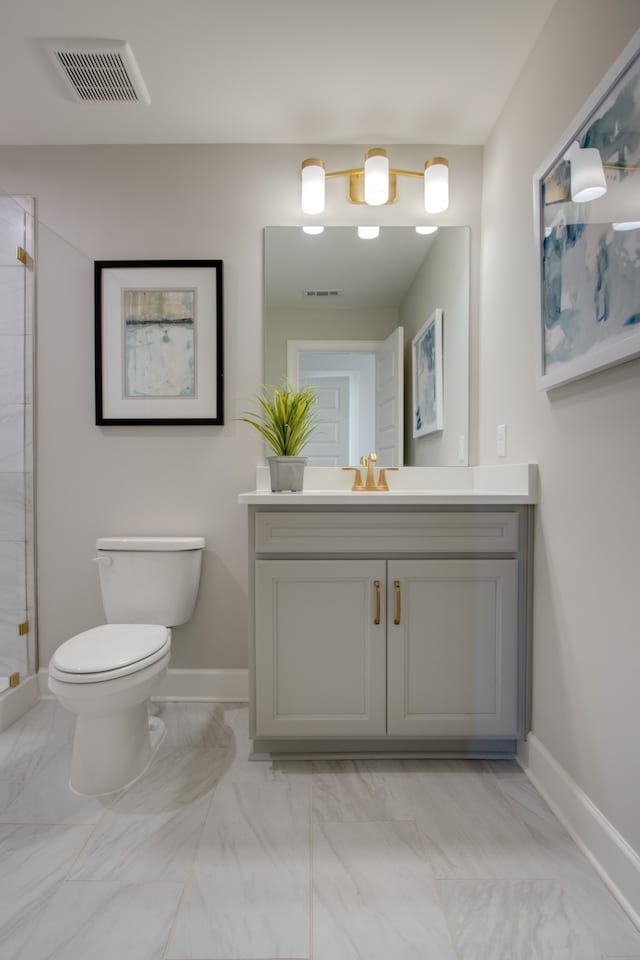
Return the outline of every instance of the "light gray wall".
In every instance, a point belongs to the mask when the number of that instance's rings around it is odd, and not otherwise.
[[[548,393],[537,393],[534,386],[534,332],[538,319],[536,290],[537,260],[533,245],[532,175],[640,24],[639,0],[559,0],[487,144],[484,170],[480,338],[479,449],[481,463],[496,462],[496,424],[508,424],[508,461],[539,461],[542,488],[535,533],[533,731],[543,744],[634,848],[640,851],[640,769],[637,736],[640,725],[640,659],[638,594],[640,511],[638,504],[640,383],[640,361],[636,360]]]
[[[344,308],[328,307],[307,307],[298,309],[289,307],[271,307],[265,309],[265,327],[268,334],[265,338],[265,383],[279,383],[287,368],[287,340],[384,340],[398,324],[398,312],[396,308],[385,307],[369,308]]]
[[[469,386],[467,373],[469,362],[469,232],[462,230],[439,230],[400,308],[400,318],[405,330],[405,362],[404,366],[405,408],[405,464],[417,466],[449,466],[458,462],[458,437],[464,436],[465,450],[468,442]],[[444,430],[414,440],[412,434],[412,339],[437,307],[443,310],[443,392]]]
[[[39,639],[41,663],[45,666],[56,647],[71,635],[103,621],[96,572],[90,561],[96,536],[123,533],[195,533],[207,537],[200,597],[193,622],[175,631],[172,664],[177,667],[245,667],[247,635],[247,510],[236,503],[238,492],[255,488],[255,464],[262,462],[263,450],[258,433],[234,419],[262,383],[263,226],[302,224],[299,202],[299,168],[305,156],[323,156],[329,169],[344,169],[362,162],[364,148],[358,146],[152,145],[89,147],[0,147],[0,189],[12,194],[36,195],[41,223],[38,265],[38,362],[37,387]],[[95,427],[94,422],[93,372],[93,259],[220,258],[224,261],[226,426],[220,427]],[[482,159],[481,148],[439,145],[388,147],[394,166],[419,170],[430,155],[445,154],[450,160],[451,206],[440,222],[472,225],[473,256],[478,263]],[[401,181],[398,202],[385,210],[365,211],[346,202],[344,183],[328,183],[325,223],[355,225],[363,221],[405,225],[425,220],[419,182]]]

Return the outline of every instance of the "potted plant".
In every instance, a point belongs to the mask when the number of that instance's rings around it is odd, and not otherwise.
[[[317,425],[314,409],[317,399],[316,391],[310,387],[295,388],[292,384],[285,380],[281,386],[264,386],[262,395],[256,397],[255,402],[258,409],[254,412],[246,412],[239,418],[257,428],[275,454],[267,459],[270,469],[271,487],[273,492],[289,491],[302,491],[304,468],[308,458],[300,455]]]

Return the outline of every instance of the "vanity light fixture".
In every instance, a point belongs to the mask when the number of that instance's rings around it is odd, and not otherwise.
[[[367,150],[363,167],[337,171],[327,172],[323,161],[316,158],[309,158],[303,161],[301,171],[301,206],[304,213],[313,215],[323,212],[325,203],[325,180],[346,177],[349,181],[349,202],[378,206],[395,202],[397,193],[397,180],[399,176],[422,179],[424,183],[424,201],[426,213],[441,213],[449,207],[449,192],[448,161],[445,157],[434,157],[426,162],[423,172],[391,168],[386,149],[377,147]]]
[[[357,234],[360,239],[374,239],[378,237],[380,232],[380,226],[357,226]]]
[[[573,202],[579,203],[592,201],[606,194],[607,188],[602,161],[599,151],[595,148],[581,148],[577,140],[570,145],[563,158],[570,163],[571,198]]]
[[[322,234],[324,230],[324,226],[318,225],[304,225],[302,228],[303,232],[308,235],[318,235]]]
[[[428,225],[417,225],[415,228],[417,234],[422,235],[430,235],[438,231],[438,226]]]

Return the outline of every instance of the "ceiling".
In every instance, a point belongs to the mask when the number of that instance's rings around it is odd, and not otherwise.
[[[35,0],[24,3],[4,3],[0,15],[0,144],[161,143],[417,143],[484,144],[556,0],[326,0],[321,4],[302,0]],[[42,47],[43,39],[102,38],[129,41],[151,96],[151,105],[78,104],[69,96]]]

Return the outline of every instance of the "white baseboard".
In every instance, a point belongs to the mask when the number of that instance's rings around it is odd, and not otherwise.
[[[169,669],[165,680],[153,700],[240,702],[248,702],[248,671],[244,669]],[[52,695],[47,687],[48,672],[46,668],[41,668],[38,674],[40,698],[51,699]]]
[[[530,734],[526,743],[519,744],[518,761],[526,774],[595,869],[635,925],[640,929],[640,855],[631,846],[558,762],[535,735]]]
[[[20,682],[18,686],[4,691],[0,697],[0,732],[2,732],[31,708],[39,698],[39,688],[38,679],[34,676],[28,676]]]

